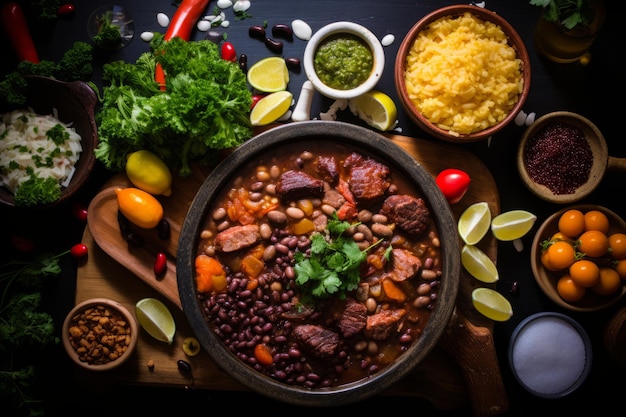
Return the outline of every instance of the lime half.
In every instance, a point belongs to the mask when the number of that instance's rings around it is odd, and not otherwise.
[[[458,231],[460,236],[465,243],[469,245],[476,245],[485,236],[491,225],[491,213],[487,202],[479,202],[471,205],[463,212],[459,218],[458,225]]]
[[[171,344],[173,341],[176,329],[175,321],[167,306],[157,299],[153,298],[145,298],[138,301],[135,306],[135,313],[138,321],[144,330],[157,340]]]
[[[512,307],[508,300],[498,292],[489,288],[480,287],[472,291],[472,303],[476,310],[488,318],[492,320],[501,322],[506,321],[511,318],[513,314]]]
[[[483,251],[476,246],[472,245],[464,245],[461,252],[461,262],[465,269],[475,278],[482,282],[489,283],[493,283],[499,281],[499,275],[495,264]]]
[[[289,80],[289,73],[285,61],[282,57],[275,56],[262,59],[249,68],[247,75],[247,79],[251,86],[256,90],[269,93],[286,90]]]
[[[271,123],[277,120],[288,111],[292,103],[293,95],[288,91],[278,91],[280,92],[271,93],[259,100],[250,113],[250,119],[252,126],[263,126]]]
[[[494,236],[497,239],[501,241],[512,241],[521,238],[529,232],[537,219],[536,215],[527,211],[521,210],[512,210],[500,214],[494,217],[491,224],[491,230]]]

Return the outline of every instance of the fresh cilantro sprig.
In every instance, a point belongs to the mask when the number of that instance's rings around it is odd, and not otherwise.
[[[381,239],[374,243],[364,250],[361,250],[353,239],[345,234],[345,231],[353,225],[346,221],[340,221],[335,215],[329,219],[325,233],[316,233],[311,236],[310,255],[296,251],[295,258],[296,283],[304,289],[303,302],[307,303],[315,299],[337,296],[341,299],[345,299],[347,293],[357,288],[361,278],[361,265],[366,259],[368,250],[384,241]]]

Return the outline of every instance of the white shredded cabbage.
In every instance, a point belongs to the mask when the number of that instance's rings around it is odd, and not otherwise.
[[[31,175],[30,169],[35,176],[42,178],[55,178],[62,186],[67,186],[75,170],[75,166],[82,152],[81,137],[70,125],[63,123],[51,115],[39,115],[29,110],[18,110],[0,115],[0,185],[5,187],[14,193],[21,183],[29,179]],[[69,139],[60,144],[56,144],[45,134],[59,123],[69,135]]]

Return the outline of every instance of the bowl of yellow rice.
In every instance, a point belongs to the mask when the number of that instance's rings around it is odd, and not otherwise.
[[[531,75],[529,56],[521,37],[506,20],[494,12],[478,6],[469,4],[447,6],[436,10],[421,18],[408,32],[401,44],[395,62],[394,80],[397,92],[403,107],[413,122],[428,134],[436,138],[455,143],[473,142],[488,138],[508,125],[521,110],[529,92]]]

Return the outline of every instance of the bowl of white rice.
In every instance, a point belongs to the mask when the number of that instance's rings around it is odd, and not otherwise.
[[[443,7],[426,15],[411,28],[401,43],[395,62],[394,80],[399,98],[407,114],[420,128],[433,137],[455,143],[472,142],[488,138],[508,125],[521,110],[530,90],[530,60],[523,41],[513,27],[503,18],[494,12],[478,6],[468,4]]]
[[[97,96],[93,89],[83,81],[65,82],[45,77],[31,76],[27,78],[29,87],[27,106],[0,113],[0,204],[24,208],[42,208],[56,206],[66,201],[87,181],[95,163],[94,150],[97,145],[97,129],[94,117]]]

